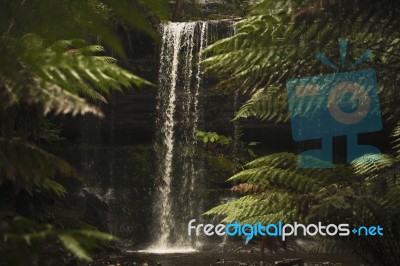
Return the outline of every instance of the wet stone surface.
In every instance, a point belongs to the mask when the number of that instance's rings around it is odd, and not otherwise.
[[[357,266],[363,264],[353,258],[335,254],[322,254],[318,255],[314,254],[282,253],[268,254],[263,256],[258,253],[231,253],[203,252],[186,253],[164,254],[139,253],[135,252],[122,252],[117,254],[102,254],[97,257],[91,265],[93,266],[108,265],[133,266],[131,265],[144,266],[217,266],[221,265],[250,266],[269,266],[273,265],[294,266]]]

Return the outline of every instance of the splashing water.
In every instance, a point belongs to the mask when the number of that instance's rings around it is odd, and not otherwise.
[[[190,239],[186,231],[187,223],[191,218],[198,217],[201,213],[201,199],[195,194],[195,188],[203,173],[203,162],[194,156],[194,150],[196,143],[195,131],[199,128],[202,116],[202,74],[199,62],[202,58],[199,52],[208,45],[209,41],[218,40],[218,22],[184,22],[163,24],[161,29],[162,39],[159,76],[159,89],[157,99],[157,118],[156,122],[157,130],[156,140],[157,170],[157,188],[154,205],[153,244],[145,251],[155,253],[182,253],[195,251],[194,247],[200,246],[198,239]]]

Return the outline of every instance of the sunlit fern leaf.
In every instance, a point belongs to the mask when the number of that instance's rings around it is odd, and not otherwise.
[[[83,229],[81,230],[71,231],[71,233],[78,235],[94,238],[104,241],[114,241],[118,239],[114,236],[107,233],[105,233],[95,230]]]
[[[252,168],[266,166],[276,167],[280,167],[285,169],[295,167],[297,168],[298,160],[298,156],[295,154],[287,152],[283,152],[281,153],[277,153],[264,156],[256,159],[246,164],[247,169],[248,168]]]
[[[387,154],[366,154],[352,161],[351,163],[354,168],[355,172],[356,173],[360,175],[374,175],[378,173],[380,171],[386,168],[391,168],[396,160],[391,156]]]
[[[339,180],[344,183],[348,180],[352,179],[354,175],[349,169],[344,166],[340,165],[336,165],[331,169],[315,169],[299,168],[298,163],[298,155],[296,154],[285,152],[280,153],[276,153],[264,156],[256,159],[246,164],[246,169],[255,169],[265,167],[270,167],[287,171],[299,174],[317,182],[330,182],[328,183],[336,182]],[[340,178],[341,175],[345,178]]]
[[[235,116],[234,120],[241,118],[255,117],[260,119],[269,121],[277,123],[282,122],[287,122],[289,118],[287,108],[287,98],[285,94],[283,94],[281,90],[274,88],[269,88],[269,89],[261,91],[253,95],[254,96],[241,107]]]
[[[88,253],[73,236],[66,234],[59,234],[58,237],[62,243],[65,248],[67,249],[78,258],[85,261],[93,261]]]
[[[244,170],[235,175],[231,177],[228,181],[236,181],[249,183],[263,185],[268,186],[266,187],[272,186],[283,187],[290,190],[296,191],[300,193],[307,193],[316,192],[322,188],[323,184],[321,181],[313,179],[299,173],[282,169],[279,169],[268,166],[262,166],[264,167],[253,168]]]
[[[337,38],[347,36],[354,43],[361,42],[365,43],[365,38],[371,41],[370,32],[376,30],[377,34],[393,39],[393,25],[390,25],[390,31],[386,27],[382,32],[382,26],[377,31],[375,20],[383,14],[366,11],[349,15],[344,22],[339,20],[326,23],[323,18],[314,22],[296,22],[288,20],[288,15],[255,15],[236,23],[237,36],[223,40],[209,47],[207,51],[211,56],[204,61],[209,70],[217,73],[229,80],[235,80],[235,88],[242,91],[248,91],[259,87],[259,85],[270,86],[283,85],[286,79],[299,75],[303,76],[318,74],[317,70],[320,70],[320,65],[314,58],[315,52],[321,48],[328,49],[330,45],[335,43]],[[361,18],[352,23],[353,27],[344,27],[345,24],[355,16]],[[379,40],[379,47],[376,43],[376,51],[387,51],[393,47],[382,48]],[[273,34],[265,34],[268,39],[264,40],[262,32],[267,32],[273,28]],[[223,81],[220,87],[233,87],[228,83]],[[249,72],[241,77],[238,73]],[[391,43],[397,45],[394,39]],[[272,54],[267,51],[275,50]],[[261,14],[267,12],[259,10]],[[292,1],[283,1],[287,4]],[[295,7],[292,13],[296,12]]]
[[[233,140],[229,137],[222,135],[219,134],[215,132],[209,132],[197,130],[194,132],[197,139],[202,142],[207,144],[208,143],[214,143],[222,145],[227,145],[231,143],[232,141]]]
[[[400,123],[398,124],[397,124],[392,133],[393,140],[392,142],[394,150],[395,148],[396,153],[396,157],[399,158],[400,156]]]
[[[236,221],[244,223],[245,222],[259,222],[256,220],[262,217],[265,221],[274,219],[274,223],[280,219],[285,221],[293,214],[294,208],[289,207],[292,196],[282,191],[271,191],[271,193],[265,193],[254,195],[245,196],[214,208],[205,213],[207,215],[214,215],[216,214],[224,216],[223,222],[232,222]]]
[[[44,178],[42,183],[36,183],[36,185],[52,192],[58,197],[61,198],[65,197],[65,196],[67,193],[64,187],[59,183],[49,178]]]
[[[82,55],[93,55],[94,53],[98,53],[105,52],[105,50],[103,46],[99,45],[90,45],[88,46],[84,46],[80,48],[77,49],[77,52]]]
[[[25,89],[23,94],[19,94],[25,96],[24,100],[25,100],[27,104],[37,104],[43,106],[43,112],[45,115],[51,112],[55,114],[66,114],[79,115],[92,114],[97,116],[102,117],[103,115],[102,111],[96,106],[87,102],[84,98],[79,97],[79,96],[61,88],[54,84],[45,82],[41,82],[41,85],[36,85],[36,81],[31,84],[29,83]],[[100,95],[98,96],[96,92],[90,90],[85,92],[95,98],[104,98]],[[43,89],[38,90],[36,89],[39,87]],[[37,81],[38,83],[41,81]]]
[[[40,37],[32,34],[29,34],[23,37],[21,49],[26,51],[19,56],[18,60],[23,67],[21,71],[24,75],[25,82],[22,85],[20,78],[14,79],[7,77],[7,87],[18,101],[22,98],[25,102],[43,105],[45,114],[53,110],[55,113],[65,114],[70,113],[74,115],[81,114],[91,113],[98,116],[102,116],[101,111],[95,106],[87,102],[82,95],[103,102],[107,102],[105,97],[113,90],[121,91],[123,87],[150,85],[150,83],[134,75],[115,64],[115,60],[109,57],[98,56],[96,53],[104,49],[98,45],[86,45],[83,40],[62,40],[48,47],[44,47]],[[18,40],[12,40],[12,42],[18,45]]]

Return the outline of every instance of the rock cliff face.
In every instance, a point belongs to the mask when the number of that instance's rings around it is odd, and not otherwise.
[[[128,89],[123,93],[114,93],[109,100],[109,104],[101,106],[106,116],[101,120],[87,117],[64,121],[65,135],[70,139],[83,140],[98,144],[126,145],[144,142],[153,142],[155,135],[156,103],[157,87],[147,87],[139,89],[135,88]],[[121,30],[121,38],[127,52],[127,59],[119,61],[123,66],[156,84],[158,77],[160,46],[160,40],[151,38],[138,32],[128,32]],[[208,131],[215,131],[222,134],[233,134],[234,127],[231,121],[235,108],[239,107],[246,98],[239,98],[236,104],[234,97],[210,92],[216,82],[216,79],[206,77],[204,85],[201,89],[204,94],[204,107],[203,122],[200,129]],[[276,134],[277,127],[254,120],[249,120],[241,123],[245,139],[257,141],[262,141],[266,139],[272,144],[276,143],[278,138],[283,143],[291,145],[291,140],[289,128],[280,128],[280,134]],[[201,5],[202,17],[207,17],[211,14],[216,14],[222,10],[233,9],[241,1],[225,0],[202,0]],[[229,29],[226,24],[220,23],[211,34],[209,42],[213,42],[223,37]],[[81,120],[81,127],[77,127],[77,121]],[[83,136],[97,136],[96,138]]]

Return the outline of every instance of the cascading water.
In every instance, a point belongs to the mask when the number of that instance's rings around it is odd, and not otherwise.
[[[221,23],[210,21],[169,23],[162,25],[162,43],[160,61],[158,101],[157,108],[157,134],[156,138],[157,174],[156,180],[158,188],[154,205],[155,215],[153,227],[154,236],[154,244],[147,250],[151,252],[176,252],[193,251],[198,244],[195,239],[189,239],[186,230],[187,223],[190,219],[201,216],[201,200],[195,193],[196,186],[203,173],[202,162],[194,156],[196,141],[195,132],[198,128],[202,117],[202,76],[199,63],[200,59],[199,52],[211,42],[230,35],[229,27],[233,22],[226,22],[223,26],[226,32],[225,36],[218,36],[219,27]]]

